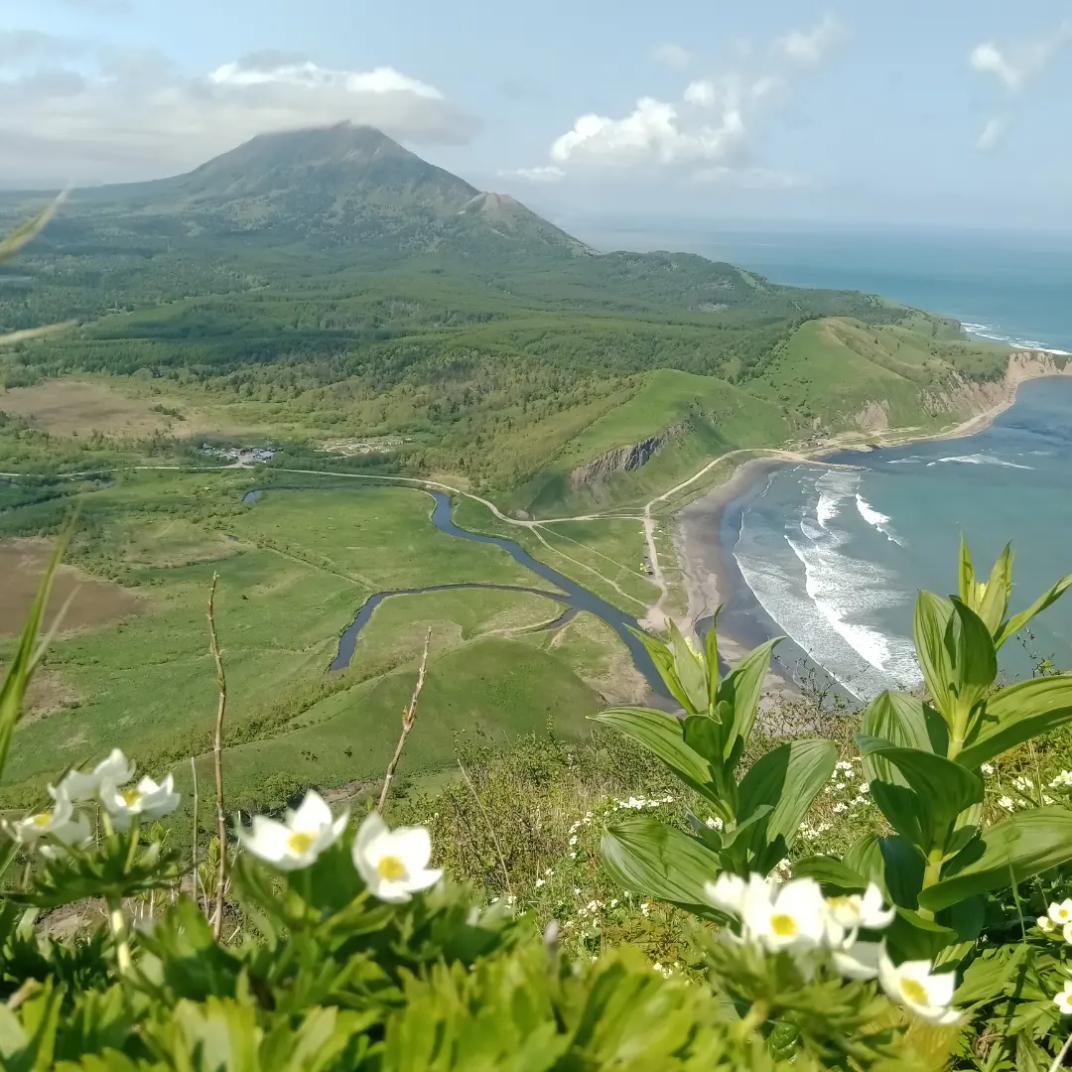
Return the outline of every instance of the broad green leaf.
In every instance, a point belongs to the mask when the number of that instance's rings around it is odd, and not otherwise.
[[[1051,805],[1014,815],[988,828],[983,835],[950,863],[942,880],[920,894],[920,905],[932,911],[938,911],[969,897],[1008,886],[1072,860],[1072,811]]]
[[[762,836],[768,844],[775,844],[780,837],[786,849],[792,846],[800,826],[815,797],[830,778],[837,760],[837,746],[832,742],[819,739],[806,739],[791,742],[774,749],[759,759],[742,779],[738,788],[738,815],[745,819],[759,806],[770,805],[772,810],[753,836],[753,847],[760,850],[755,838]]]
[[[954,996],[954,1004],[958,1006],[972,1005],[978,1002],[991,1001],[1002,994],[1009,993],[1009,986],[1015,982],[1023,963],[1033,952],[1032,947],[1026,943],[1019,942],[985,949],[964,971],[963,979]]]
[[[1012,578],[1013,556],[1011,544],[1007,544],[996,560],[989,577],[975,601],[965,600],[979,616],[992,636],[997,633],[999,627],[1005,616],[1012,590]]]
[[[918,596],[915,609],[913,627],[914,639],[918,660],[931,696],[943,717],[948,721],[953,707],[950,684],[954,679],[951,655],[946,645],[947,628],[954,612],[952,602],[924,590]]]
[[[707,675],[701,658],[678,628],[672,619],[669,624],[670,640],[670,649],[673,655],[677,677],[688,700],[686,710],[695,715],[709,710],[709,699]]]
[[[942,952],[957,942],[957,935],[955,931],[922,915],[918,912],[898,906],[893,923],[883,932],[883,938],[894,959],[898,961],[923,959],[932,960],[939,958]]]
[[[928,828],[925,826],[917,794],[906,785],[893,783],[880,780],[875,780],[870,783],[870,792],[872,800],[894,831],[919,851],[922,856],[929,849],[931,840]]]
[[[608,827],[601,842],[603,861],[612,878],[627,890],[705,913],[712,912],[704,897],[704,885],[716,878],[720,870],[719,857],[699,841],[646,815],[622,820]]]
[[[935,847],[946,848],[957,816],[966,809],[983,801],[984,783],[979,775],[959,764],[928,751],[896,747],[875,738],[857,737],[857,744],[863,754],[881,756],[900,773],[905,783],[916,797],[915,806],[923,839],[921,846],[926,852]],[[878,803],[883,782],[872,782],[872,793]],[[901,834],[909,835],[895,823]]]
[[[1072,574],[1065,576],[1037,599],[1030,607],[1009,619],[1000,626],[995,635],[995,645],[999,648],[1013,635],[1025,626],[1037,615],[1054,603],[1072,586]]]
[[[891,901],[902,908],[915,909],[918,901],[918,894],[922,886],[924,874],[924,860],[908,841],[901,837],[884,837],[878,840],[883,864],[884,886]]]
[[[947,642],[952,654],[955,676],[954,682],[956,690],[958,709],[967,714],[989,691],[997,677],[997,657],[992,634],[981,617],[959,599],[953,599],[955,614],[949,625],[950,638]]]
[[[868,878],[856,871],[835,856],[816,855],[793,861],[792,874],[794,879],[807,877],[813,879],[826,887],[831,887],[845,891],[863,890],[868,884]]]
[[[665,712],[643,708],[614,708],[589,717],[594,721],[614,728],[652,753],[694,790],[715,803],[722,803],[712,785],[713,780],[711,767],[705,759],[684,741],[684,722]]]
[[[640,630],[630,629],[641,643],[651,658],[657,671],[675,700],[686,710],[690,709],[689,697],[679,677],[672,652],[667,645],[660,640]]]
[[[850,846],[844,855],[843,863],[869,881],[873,881],[886,892],[884,869],[884,860],[882,855],[880,838],[875,833],[868,833]]]
[[[764,683],[768,672],[773,648],[781,641],[780,637],[768,641],[756,648],[741,660],[720,685],[718,691],[718,702],[729,704],[732,710],[732,723],[725,737],[724,755],[729,760],[738,739],[746,743],[752,732]]]
[[[956,758],[958,763],[973,769],[1027,740],[1048,733],[1072,720],[1072,675],[1067,674],[1029,680],[1006,688],[990,697],[965,746]]]
[[[919,699],[904,693],[883,692],[864,711],[861,728],[864,735],[885,740],[893,745],[933,752],[944,755],[948,746],[948,729],[934,708]],[[862,761],[869,780],[877,779],[896,784],[906,784],[897,769],[879,755],[865,755]]]

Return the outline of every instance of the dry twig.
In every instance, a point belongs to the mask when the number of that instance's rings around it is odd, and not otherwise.
[[[198,857],[199,807],[198,778],[195,756],[191,756],[190,761],[192,785],[192,810],[193,810],[191,859],[192,869],[192,893],[195,901],[199,906],[203,906]]]
[[[420,696],[425,684],[431,632],[431,627],[427,632],[415,687],[409,703],[402,713],[402,731],[394,754],[387,768],[377,807],[378,811],[382,814],[388,797],[390,788],[402,755],[408,736],[414,725]]]
[[[501,868],[506,889],[512,900],[515,899],[509,872],[499,840],[484,806],[467,770],[459,758],[458,765],[464,780],[471,793],[491,838]]]
[[[223,728],[227,701],[227,690],[225,673],[218,638],[215,620],[215,597],[218,581],[218,574],[214,573],[210,590],[207,614],[208,618],[211,650],[215,664],[219,697],[218,701],[213,750],[217,814],[217,830],[219,846],[219,861],[215,907],[212,921],[215,939],[219,940],[222,932],[224,900],[226,888],[226,823],[222,763]]]

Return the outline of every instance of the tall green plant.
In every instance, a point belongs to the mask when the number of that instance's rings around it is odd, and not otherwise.
[[[615,707],[592,718],[619,731],[652,753],[705,802],[709,817],[689,816],[691,835],[646,816],[634,817],[608,825],[601,846],[606,868],[625,888],[708,913],[702,887],[720,872],[766,874],[787,856],[806,812],[834,769],[838,751],[832,742],[816,739],[793,740],[766,753],[739,778],[738,771],[756,722],[760,699],[776,639],[754,649],[724,679],[720,675],[716,626],[712,626],[703,652],[695,648],[672,623],[668,643],[639,633],[669,691],[684,710],[681,718],[653,708]]]
[[[998,649],[1072,585],[1072,576],[1063,578],[1023,612],[1010,616],[1007,610],[1012,589],[1012,552],[1007,546],[984,583],[977,579],[966,542],[961,549],[959,594],[946,598],[923,591],[917,601],[914,620],[915,645],[926,688],[926,698],[897,692],[882,693],[864,712],[861,735],[857,737],[873,799],[893,830],[887,838],[868,837],[852,848],[838,869],[823,860],[804,861],[794,869],[848,888],[861,888],[868,880],[880,883],[898,908],[899,924],[891,933],[889,944],[904,956],[925,955],[958,961],[978,935],[983,922],[984,895],[1008,887],[1072,859],[1072,810],[1050,805],[1023,811],[988,826],[983,822],[984,776],[989,762],[1010,749],[1072,721],[1072,675],[1065,674],[1025,681],[1005,688],[996,687]]]

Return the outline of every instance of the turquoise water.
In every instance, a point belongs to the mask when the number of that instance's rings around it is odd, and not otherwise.
[[[836,470],[804,465],[782,467],[744,494],[723,516],[722,541],[761,606],[753,611],[764,626],[782,631],[855,696],[868,697],[888,687],[918,685],[911,642],[912,610],[918,588],[954,592],[960,534],[967,533],[978,568],[988,568],[1006,541],[1012,541],[1016,554],[1014,609],[1021,609],[1064,573],[1072,572],[1072,379],[1053,378],[1025,383],[1015,402],[988,430],[969,438],[930,442],[866,453],[845,452],[831,459],[856,467]],[[1061,667],[1072,667],[1072,598],[1071,594],[1036,620],[1027,643],[1008,642],[1002,653],[1002,671],[1011,677],[1029,670],[1036,656],[1052,657]]]
[[[694,239],[694,246],[705,255],[745,266],[781,283],[814,287],[850,288],[871,292],[960,320],[971,332],[1001,341],[1072,351],[1072,316],[1068,315],[1072,292],[1072,246],[1066,236],[985,232],[841,231],[798,231],[789,232],[761,231],[729,231]]]

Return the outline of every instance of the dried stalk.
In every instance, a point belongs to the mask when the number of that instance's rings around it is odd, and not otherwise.
[[[214,572],[210,590],[207,615],[209,627],[211,650],[215,664],[219,696],[218,701],[213,750],[217,816],[217,831],[219,846],[219,863],[217,881],[215,910],[212,920],[215,939],[219,940],[222,934],[224,901],[227,881],[226,824],[222,763],[223,728],[227,701],[227,690],[225,672],[215,622],[215,597],[219,576]]]
[[[427,632],[415,687],[409,703],[402,713],[402,731],[393,756],[387,768],[377,807],[378,811],[382,814],[387,800],[392,782],[403,753],[408,736],[414,725],[417,712],[418,702],[425,683],[431,633],[431,627]]]
[[[198,854],[199,810],[198,779],[195,757],[191,756],[190,761],[192,785],[192,800],[193,822],[191,858],[192,868],[192,893],[195,901],[199,906],[203,906],[203,900],[201,896]]]

